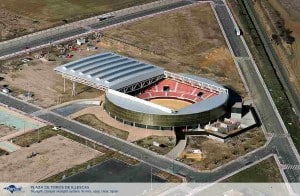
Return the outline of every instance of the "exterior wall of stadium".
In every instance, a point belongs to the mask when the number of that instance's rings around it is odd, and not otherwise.
[[[73,82],[72,95],[76,95],[75,86],[75,82],[81,83],[98,89],[106,91],[106,99],[104,104],[104,108],[109,115],[117,120],[130,125],[143,128],[164,130],[165,129],[185,128],[197,127],[219,118],[225,114],[226,110],[227,101],[229,97],[228,90],[215,82],[207,79],[192,75],[172,73],[167,71],[160,67],[139,61],[135,59],[119,55],[111,52],[107,52],[91,56],[81,59],[59,66],[54,69],[57,73],[61,74],[64,79],[68,79]],[[142,93],[147,88],[157,84],[164,79],[168,79],[176,82],[176,87],[172,86],[173,90],[169,88],[170,94],[166,93],[166,98],[182,100],[188,99],[194,103],[176,111],[172,109],[149,102],[152,97],[136,97],[129,95],[138,92]],[[187,91],[183,93],[174,95],[174,92],[179,93],[179,83],[193,91]],[[162,89],[160,92],[156,91],[156,97],[165,98],[160,96]],[[201,90],[209,96],[198,95]],[[189,95],[193,95],[192,99]]]
[[[144,113],[138,112],[121,107],[115,104],[109,100],[106,95],[104,108],[109,115],[119,121],[129,125],[144,128],[150,129],[165,130],[173,130],[178,127],[181,128],[195,128],[199,126],[215,120],[222,116],[226,113],[226,103],[222,104],[222,105],[211,110],[197,113],[186,114],[180,115],[164,115]]]

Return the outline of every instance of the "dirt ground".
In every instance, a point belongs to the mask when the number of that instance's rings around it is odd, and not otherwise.
[[[300,96],[300,78],[298,77],[300,73],[300,25],[300,1],[293,0],[289,1],[285,0],[271,0],[268,1],[273,8],[274,9],[279,12],[280,16],[284,19],[285,27],[292,31],[291,35],[295,38],[295,42],[291,45],[285,44],[279,45],[273,44],[274,47],[282,62],[285,67],[288,74],[290,80],[297,90]],[[266,18],[266,14],[270,12],[269,11],[261,7],[259,3],[255,3],[255,8],[268,33],[270,37],[274,31],[270,25],[270,21]],[[273,24],[277,21],[272,21]]]
[[[8,155],[0,157],[0,164],[1,182],[36,182],[50,176],[87,161],[97,156],[103,154],[99,152],[71,140],[61,136],[55,136],[44,140],[40,143],[33,144],[28,148],[24,148]],[[26,157],[34,151],[39,154],[31,158]]]
[[[64,19],[68,22],[101,14],[111,11],[142,4],[150,2],[154,0],[101,0],[101,2],[92,0],[78,1],[80,0],[45,0],[41,1],[31,0],[24,0],[20,1],[16,0],[0,1],[0,40],[10,39],[16,37],[39,30],[59,25],[65,24]]]
[[[143,60],[150,63],[161,66],[170,71],[177,72],[189,73],[202,76],[216,81],[236,91],[240,94],[246,96],[245,90],[235,66],[231,55],[210,5],[206,3],[192,7],[186,8],[172,12],[161,14],[147,19],[134,22],[110,29],[104,31],[104,36],[108,39],[102,42],[101,46],[117,51],[122,54]]]
[[[180,161],[184,162],[184,163],[200,170],[210,170],[220,166],[233,160],[263,145],[266,141],[263,133],[260,128],[256,128],[233,138],[230,140],[224,143],[211,139],[201,136],[197,136],[189,137],[188,141],[188,145],[186,147],[184,151],[179,158]],[[193,149],[198,149],[202,151],[202,159],[187,159],[185,154],[188,154],[188,151]]]
[[[166,154],[173,149],[176,143],[176,139],[174,137],[160,136],[150,136],[134,142],[134,144],[136,144],[142,147],[158,153],[159,154]],[[156,142],[163,146],[155,146],[154,147],[153,142]]]
[[[48,107],[53,106],[60,103],[77,99],[90,98],[95,98],[100,96],[103,92],[96,89],[90,88],[84,85],[76,84],[77,95],[74,97],[71,96],[71,92],[72,84],[69,80],[66,80],[66,92],[63,92],[63,78],[53,70],[56,67],[68,62],[73,61],[80,58],[98,53],[104,51],[100,49],[92,51],[86,51],[86,45],[82,45],[78,51],[74,51],[69,53],[74,55],[72,59],[58,58],[60,57],[55,58],[56,61],[52,61],[44,62],[38,59],[34,59],[30,62],[21,64],[13,69],[11,68],[4,71],[0,72],[0,76],[5,78],[1,82],[0,80],[0,85],[8,85],[9,88],[13,90],[13,94],[16,96],[27,91],[33,92],[34,96],[34,103],[40,106],[44,107]],[[19,59],[15,61],[7,61],[3,63],[0,67],[8,67],[15,64],[20,63]],[[33,58],[37,54],[35,53],[26,56]]]
[[[151,100],[150,101],[150,102],[166,107],[171,109],[178,110],[185,107],[189,105],[190,105],[192,104],[186,101],[173,99],[153,99]]]
[[[77,117],[81,116],[85,114],[93,114],[100,120],[112,126],[121,130],[125,130],[130,133],[129,134],[127,140],[128,141],[132,142],[152,135],[161,136],[167,136],[174,137],[175,139],[175,134],[173,131],[169,131],[165,130],[164,131],[154,130],[150,130],[134,127],[127,125],[124,124],[116,120],[111,117],[104,111],[102,107],[96,106],[94,107],[87,108],[75,113],[70,116],[69,117],[73,119]]]
[[[17,130],[10,127],[4,125],[0,125],[0,138],[4,136],[12,134],[17,132]]]

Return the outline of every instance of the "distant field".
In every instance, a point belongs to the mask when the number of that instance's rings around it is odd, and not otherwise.
[[[42,20],[46,20],[52,22],[56,22],[63,19],[79,18],[95,14],[99,14],[132,6],[150,2],[155,1],[153,0],[103,0],[99,1],[93,0],[45,0],[41,1],[33,0],[21,0],[23,1],[15,0],[10,0],[8,1],[1,1],[0,5],[2,9],[6,9],[17,14],[28,17],[32,19]]]
[[[99,1],[93,0],[39,0],[41,1],[35,0],[9,0],[0,2],[0,41],[17,37],[26,34],[55,26],[64,24],[63,20],[74,21],[92,16],[109,12],[154,1],[155,0],[103,0]]]
[[[283,182],[283,180],[277,165],[273,157],[271,157],[257,164],[230,177],[224,180],[223,182],[230,182],[235,183],[233,182],[241,183],[243,182],[248,183],[253,182],[257,183],[261,182],[265,183],[270,182]]]

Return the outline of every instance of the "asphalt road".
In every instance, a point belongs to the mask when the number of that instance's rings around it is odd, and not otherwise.
[[[269,145],[269,148],[274,148],[274,152],[280,157],[279,161],[283,164],[299,165],[298,161],[287,138],[281,136],[286,135],[286,137],[290,137],[283,132],[283,128],[279,121],[263,87],[259,80],[256,70],[255,71],[254,66],[250,60],[241,60],[239,63],[241,70],[253,96],[253,100],[256,107],[256,111],[260,114],[262,123],[263,123],[267,132],[275,135]],[[284,170],[290,182],[300,182],[300,174],[298,170]]]
[[[222,167],[215,171],[208,173],[200,173],[193,170],[176,161],[171,160],[145,149],[138,147],[119,139],[110,136],[80,124],[48,111],[43,111],[43,113],[36,113],[38,117],[47,121],[63,127],[73,132],[101,143],[124,153],[138,158],[148,164],[176,173],[187,176],[188,181],[203,182],[211,182],[217,180],[226,175],[244,167],[250,163],[261,159],[272,153],[276,153],[280,158],[281,164],[300,165],[293,151],[287,138],[275,136],[267,147],[250,154]],[[251,90],[257,110],[261,117],[262,122],[268,132],[277,135],[284,135],[283,128],[275,114],[274,110],[256,71],[251,61],[246,58],[240,58],[239,64],[247,83]],[[229,14],[225,8],[221,1],[217,1],[216,9],[223,27],[236,57],[248,57],[247,52],[239,37],[234,34],[234,26],[233,20],[229,19]],[[10,97],[0,94],[0,102],[1,102],[29,114],[39,110],[39,108]],[[285,171],[289,182],[299,182],[300,173],[296,170],[289,169]],[[54,37],[46,37],[39,40],[34,40],[33,43],[38,45],[42,44],[41,40],[45,42],[51,41]],[[7,49],[7,54],[11,53],[21,48],[21,44]],[[107,26],[123,21],[116,18],[115,21],[106,21],[105,24],[97,24]],[[66,32],[64,36],[72,36],[72,32]],[[157,13],[164,8],[156,8]],[[133,18],[139,17],[138,15],[134,15]],[[145,12],[139,16],[145,15]],[[81,31],[81,27],[77,30]],[[180,6],[181,4],[173,6]]]
[[[0,57],[17,52],[24,51],[26,47],[31,48],[50,43],[84,33],[89,32],[88,28],[79,27],[69,30],[54,30],[45,34],[39,34],[25,38],[20,40],[16,40],[3,46],[0,42]],[[87,26],[93,29],[99,29],[130,20],[153,14],[172,9],[181,7],[185,5],[193,3],[189,1],[183,1],[170,4],[159,7],[153,8],[139,12],[109,19],[100,22],[95,20],[95,23]]]
[[[283,137],[276,137],[279,136],[286,135],[284,131],[284,125],[281,124],[271,103],[259,78],[259,73],[256,72],[255,66],[249,58],[245,45],[242,42],[241,37],[235,35],[233,30],[234,24],[230,18],[227,10],[223,3],[218,0],[215,0],[216,4],[215,7],[221,23],[234,54],[238,62],[238,64],[249,88],[257,111],[261,118],[261,120],[267,132],[275,135],[267,148],[277,149],[274,151],[280,158],[281,164],[299,165],[296,155],[292,148],[290,141]],[[286,175],[290,183],[291,182],[300,182],[300,172],[297,170],[285,170]]]
[[[17,100],[17,99],[10,96],[5,95],[0,93],[0,103],[7,105],[9,107],[11,107],[23,112],[28,113],[32,113],[40,110],[40,108],[36,106],[28,104],[24,104],[24,103]]]
[[[241,39],[236,39],[235,25],[234,24],[232,21],[228,12],[225,5],[219,1],[219,3],[214,6],[221,23],[225,32],[227,38],[230,44],[234,54],[237,57],[248,57],[247,51],[246,50],[242,43]]]
[[[0,102],[4,101],[12,107],[17,106],[19,110],[28,113],[31,115],[35,114],[39,118],[54,124],[58,126],[61,126],[69,131],[108,146],[123,153],[130,155],[139,159],[144,162],[157,168],[163,169],[168,171],[172,173],[176,173],[183,176],[187,176],[187,181],[194,182],[212,182],[217,180],[237,170],[242,168],[250,163],[254,162],[261,159],[274,152],[274,149],[270,148],[264,148],[260,149],[253,153],[247,155],[216,170],[212,172],[204,172],[200,173],[186,166],[179,162],[172,160],[148,150],[137,146],[120,139],[110,136],[104,133],[89,127],[81,124],[75,121],[70,120],[58,114],[45,110],[42,112],[36,112],[38,108],[32,109],[32,106],[19,100],[0,94]]]

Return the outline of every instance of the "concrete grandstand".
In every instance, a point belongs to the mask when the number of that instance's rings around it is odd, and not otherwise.
[[[55,68],[55,70],[65,78],[72,80],[73,83],[77,82],[106,91],[105,98],[104,108],[109,115],[117,120],[129,125],[150,129],[168,130],[194,128],[199,127],[204,124],[219,118],[226,113],[226,107],[229,96],[228,90],[215,82],[201,77],[184,74],[178,74],[169,72],[160,67],[145,63],[137,60],[112,53],[102,53],[96,55],[84,58]],[[73,90],[75,93],[75,84]]]

